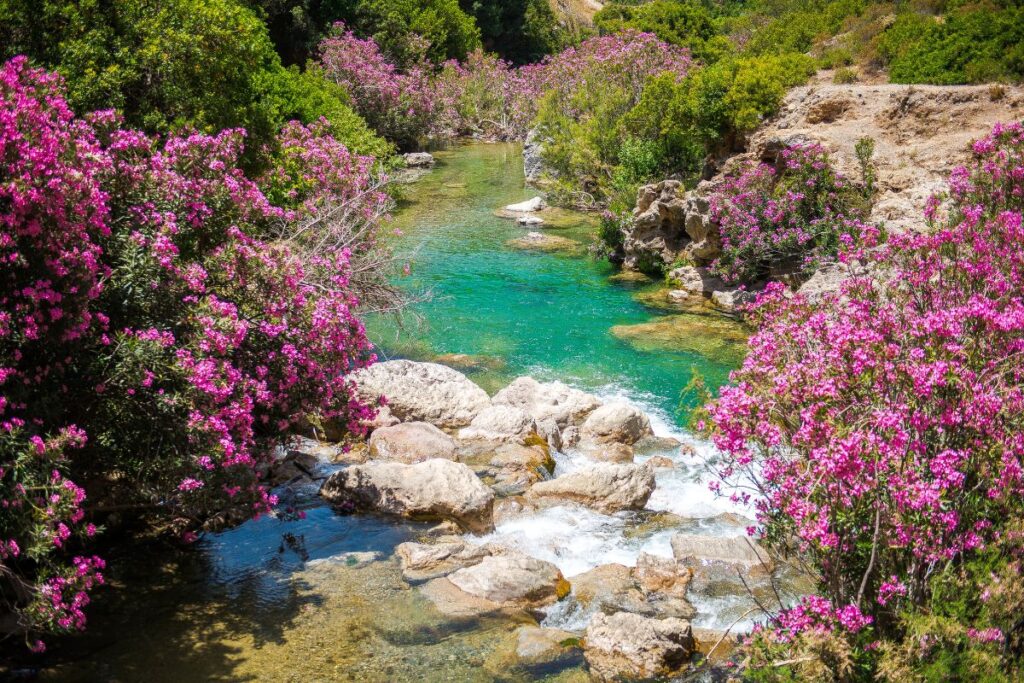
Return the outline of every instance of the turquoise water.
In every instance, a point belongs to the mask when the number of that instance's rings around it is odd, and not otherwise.
[[[138,681],[148,683],[195,681],[480,681],[583,683],[590,678],[578,663],[550,673],[519,668],[513,655],[517,628],[524,618],[456,619],[443,614],[402,580],[392,550],[401,541],[422,537],[428,526],[369,515],[340,516],[322,504],[313,485],[278,493],[308,514],[301,520],[265,517],[219,534],[207,534],[192,552],[177,552],[167,546],[126,548],[109,560],[109,587],[90,608],[90,626],[86,635],[54,643],[40,671],[26,670],[40,681]],[[370,332],[384,354],[426,359],[452,353],[482,356],[470,376],[492,392],[520,374],[565,381],[604,394],[622,394],[640,403],[667,427],[686,418],[677,410],[680,394],[696,368],[713,387],[723,381],[742,353],[739,326],[715,317],[674,314],[639,302],[636,297],[656,300],[660,285],[615,283],[610,265],[585,255],[596,228],[592,219],[563,212],[549,232],[572,241],[567,252],[543,253],[520,250],[506,244],[529,231],[493,214],[495,209],[535,194],[525,188],[518,145],[469,145],[438,154],[438,167],[410,186],[393,225],[404,233],[394,244],[412,270],[400,284],[414,294],[430,290],[433,298],[414,306],[401,328],[391,319],[371,321]],[[524,527],[530,554],[548,558],[548,545],[577,547],[589,565],[626,560],[644,548],[669,553],[666,528],[626,535],[639,516],[608,517],[583,510],[569,516],[550,510],[498,532],[513,539]],[[707,490],[681,461],[678,469],[662,473],[652,503],[659,510],[718,512]],[[733,615],[715,605],[709,614]]]
[[[698,339],[683,340],[687,347],[708,348],[713,357],[693,351],[671,350],[643,335],[629,343],[610,333],[613,326],[641,324],[664,318],[666,312],[639,303],[633,296],[647,286],[609,281],[615,271],[607,261],[587,256],[583,249],[594,241],[595,221],[583,216],[570,217],[543,231],[577,241],[581,248],[572,253],[546,253],[516,249],[506,243],[533,230],[494,215],[494,210],[537,194],[525,186],[520,146],[508,144],[472,144],[437,154],[437,168],[409,188],[394,226],[404,231],[396,248],[411,264],[411,275],[402,281],[403,286],[415,292],[430,290],[434,298],[413,308],[423,319],[422,325],[408,319],[406,329],[397,334],[390,322],[371,325],[371,332],[386,354],[429,360],[432,354],[470,354],[497,357],[505,366],[501,372],[487,371],[472,377],[491,391],[518,375],[528,374],[540,379],[559,379],[586,389],[627,394],[676,417],[682,391],[696,368],[713,387],[723,382],[738,359],[734,348],[725,348],[713,332],[705,345]]]

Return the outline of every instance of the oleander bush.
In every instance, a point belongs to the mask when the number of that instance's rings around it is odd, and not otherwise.
[[[258,184],[239,170],[245,131],[154,137],[131,128],[111,109],[78,118],[68,106],[63,78],[29,66],[21,56],[0,67],[0,371],[0,601],[35,650],[45,647],[33,634],[83,629],[90,590],[102,581],[103,560],[90,554],[89,540],[106,509],[129,511],[186,540],[203,528],[268,512],[276,502],[260,481],[275,446],[308,413],[335,416],[354,431],[373,409],[356,401],[347,374],[373,360],[357,311],[358,272],[374,252],[372,230],[389,201],[370,176],[374,160],[354,156],[330,136],[326,120],[311,128],[293,122],[280,134],[281,164]],[[322,230],[313,246],[306,243],[311,217]],[[346,231],[372,242],[329,240]],[[351,208],[357,217],[334,210],[322,213],[325,206]]]
[[[783,555],[804,557],[817,579],[818,594],[780,611],[751,639],[746,660],[751,680],[777,681],[822,678],[837,680],[1019,680],[1024,662],[1024,624],[1020,621],[1022,541],[1019,504],[1024,490],[1024,363],[1024,254],[1019,247],[1024,234],[1024,125],[999,126],[974,145],[974,161],[952,171],[947,201],[934,197],[925,214],[928,230],[892,236],[883,248],[841,253],[854,274],[839,291],[814,304],[776,284],[768,286],[751,313],[759,329],[750,341],[748,358],[709,408],[708,426],[724,459],[715,466],[723,493],[752,502],[757,510],[756,535]]]

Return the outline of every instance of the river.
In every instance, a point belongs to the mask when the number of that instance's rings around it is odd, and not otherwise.
[[[548,672],[518,670],[510,653],[518,624],[508,618],[448,619],[402,580],[392,551],[399,542],[416,538],[430,526],[369,515],[340,516],[321,504],[312,486],[290,493],[290,502],[306,512],[305,519],[286,521],[269,516],[202,539],[191,552],[162,547],[134,547],[111,559],[110,586],[92,606],[88,635],[55,644],[39,680],[82,681],[395,681],[588,680],[581,665]],[[549,231],[574,242],[558,253],[524,250],[508,245],[528,230],[494,214],[494,209],[535,195],[524,185],[520,146],[472,144],[437,153],[438,166],[409,186],[394,220],[396,250],[411,266],[402,286],[432,293],[399,328],[392,319],[372,321],[368,328],[384,356],[430,360],[447,353],[472,356],[467,374],[492,393],[519,375],[561,380],[604,397],[623,397],[648,411],[657,435],[676,438],[707,457],[711,449],[685,431],[688,404],[681,394],[696,371],[714,389],[740,360],[742,331],[729,321],[668,311],[659,306],[661,285],[618,279],[610,265],[585,254],[597,228],[591,217],[563,212]],[[676,462],[676,469],[658,471],[658,487],[644,512],[608,516],[577,508],[560,507],[506,521],[481,541],[496,541],[557,564],[567,578],[609,561],[631,565],[640,551],[670,556],[669,537],[677,531],[727,535],[742,533],[743,513],[709,493],[698,459],[673,449],[663,452]],[[742,595],[694,596],[698,625],[722,628],[746,610]],[[579,630],[589,617],[571,597],[542,615],[542,624]],[[556,474],[581,466],[580,456],[558,454]],[[648,449],[637,461],[658,454]]]

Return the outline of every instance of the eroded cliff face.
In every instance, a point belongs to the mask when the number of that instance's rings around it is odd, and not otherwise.
[[[829,152],[838,171],[851,178],[860,178],[861,170],[854,149],[858,140],[867,137],[875,141],[874,162],[877,192],[869,220],[884,224],[889,231],[903,231],[923,228],[922,213],[929,195],[943,191],[951,169],[969,159],[971,142],[989,132],[995,123],[1024,119],[1024,88],[1004,86],[814,85],[796,88],[787,95],[779,113],[748,138],[745,152],[723,160],[712,168],[712,177],[688,192],[676,181],[667,180],[640,189],[633,223],[624,236],[624,267],[637,270],[666,268],[680,261],[696,267],[706,266],[717,256],[720,243],[717,226],[710,220],[707,198],[717,184],[744,164],[757,159],[773,165],[780,151],[790,144],[812,142],[820,144]]]

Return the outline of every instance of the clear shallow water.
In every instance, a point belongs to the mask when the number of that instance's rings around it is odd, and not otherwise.
[[[399,542],[422,537],[428,526],[367,515],[341,517],[319,503],[314,486],[296,491],[291,501],[308,512],[305,520],[284,522],[270,516],[203,539],[196,552],[177,553],[167,548],[134,548],[113,559],[108,573],[112,586],[93,607],[88,635],[53,646],[38,680],[48,681],[431,681],[586,681],[588,676],[578,666],[553,674],[516,670],[510,655],[518,624],[507,619],[455,620],[445,617],[402,580],[392,551]],[[633,298],[653,287],[610,282],[611,266],[582,254],[596,230],[592,219],[564,214],[551,232],[581,245],[570,253],[540,253],[510,248],[507,241],[524,236],[529,230],[493,215],[496,208],[534,196],[524,185],[518,145],[471,145],[438,154],[438,167],[412,186],[393,224],[404,233],[395,243],[412,267],[403,284],[413,290],[431,289],[434,298],[415,307],[422,324],[410,319],[401,330],[388,320],[370,321],[369,330],[385,356],[431,360],[442,354],[470,354],[485,368],[466,373],[492,393],[518,375],[562,380],[605,397],[631,400],[649,413],[656,431],[707,449],[681,430],[680,393],[697,370],[713,388],[723,382],[739,357],[736,343],[722,345],[720,320],[702,337],[701,318],[685,318],[677,331],[672,317]],[[640,551],[669,556],[672,532],[738,533],[742,522],[721,515],[734,509],[713,497],[699,478],[699,463],[672,451],[676,469],[658,471],[658,487],[645,512],[608,516],[577,508],[555,508],[509,521],[485,539],[505,543],[557,564],[568,577],[607,562],[634,563]],[[731,598],[694,599],[704,626],[725,625],[744,606]],[[587,619],[569,599],[548,613],[544,623],[582,629]],[[619,338],[612,327],[670,322],[657,330],[658,339]],[[576,454],[558,454],[558,474],[585,465]]]

